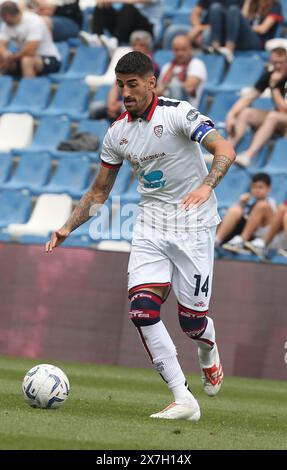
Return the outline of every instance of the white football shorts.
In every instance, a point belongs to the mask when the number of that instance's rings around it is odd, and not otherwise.
[[[132,246],[128,268],[128,290],[140,286],[144,289],[150,287],[160,285],[167,285],[171,284],[179,303],[185,307],[199,311],[204,311],[208,309],[211,294],[214,258],[214,242],[216,230],[216,226],[195,232],[191,232],[183,237],[182,234],[168,233],[168,236],[159,236],[148,238],[143,236],[140,228],[136,225],[134,231]]]

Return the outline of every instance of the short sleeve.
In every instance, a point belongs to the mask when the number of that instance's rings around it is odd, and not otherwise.
[[[188,67],[187,74],[188,78],[189,76],[193,76],[196,77],[202,81],[205,81],[207,78],[207,73],[205,65],[203,61],[199,59],[195,58],[193,58],[190,63]]]
[[[274,18],[276,22],[281,23],[284,19],[283,15],[282,14],[282,8],[280,4],[276,2],[271,6],[270,10],[267,14],[266,16],[270,16]]]
[[[214,129],[214,125],[210,118],[200,113],[197,109],[193,107],[186,101],[182,101],[176,109],[177,111],[176,115],[175,126],[177,131],[182,133],[191,140],[200,143],[204,137]]]
[[[9,41],[10,38],[7,32],[6,26],[3,21],[0,27],[0,41]]]
[[[121,166],[123,162],[123,158],[115,148],[112,142],[111,132],[111,128],[107,133],[104,139],[101,154],[101,162],[103,166],[113,169],[117,169]]]
[[[42,18],[38,17],[40,18],[33,18],[33,21],[31,21],[30,25],[26,39],[27,42],[32,41],[39,41],[42,39],[43,35],[43,31],[46,25],[42,24]]]

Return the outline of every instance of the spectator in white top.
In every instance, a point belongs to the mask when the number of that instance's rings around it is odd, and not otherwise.
[[[193,106],[197,108],[199,105],[204,85],[207,78],[207,73],[205,65],[202,60],[192,57],[192,49],[188,35],[177,35],[172,42],[172,48],[174,55],[174,60],[163,65],[158,81],[157,94],[180,100],[186,100]]]
[[[9,1],[5,1],[1,6],[1,17],[3,21],[1,25],[0,34],[0,72],[15,75],[21,75],[25,77],[34,77],[37,75],[41,75],[58,72],[61,64],[60,55],[55,45],[52,40],[51,35],[43,19],[36,14],[28,11],[21,11],[19,7],[15,2]],[[7,48],[10,40],[17,51],[13,53]]]
[[[43,17],[52,33],[53,40],[57,42],[66,41],[70,38],[77,37],[81,29],[83,20],[83,15],[79,5],[79,0],[30,0],[30,8],[34,9],[34,11]]]

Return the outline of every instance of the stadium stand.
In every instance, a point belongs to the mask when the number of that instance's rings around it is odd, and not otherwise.
[[[0,114],[9,113],[28,113],[34,117],[38,117],[43,110],[47,107],[52,92],[50,80],[44,77],[40,77],[38,78],[22,78],[19,83],[17,90],[11,102],[5,106],[0,107]]]
[[[41,116],[65,116],[72,120],[76,121],[87,117],[88,104],[90,89],[82,80],[70,80],[69,82],[63,81],[60,83],[51,103],[46,110],[41,112]]]
[[[31,143],[32,139],[34,122],[32,116],[29,114],[24,114],[8,113],[0,116],[0,151],[4,152],[8,152],[12,149],[19,149],[27,147]]]
[[[41,191],[41,187],[46,184],[50,175],[51,171],[51,159],[49,154],[42,152],[32,153],[26,152],[21,158],[19,162],[15,171],[10,180],[4,183],[0,184],[0,188],[19,189],[27,189],[34,194],[36,190]]]
[[[61,71],[56,74],[51,74],[46,78],[23,79],[18,82],[7,76],[0,77],[0,160],[0,185],[1,195],[9,190],[8,194],[22,194],[19,189],[26,189],[35,196],[44,193],[66,193],[68,197],[78,199],[87,188],[99,159],[102,142],[109,125],[105,120],[99,121],[88,119],[89,104],[106,100],[111,84],[115,81],[114,67],[121,56],[130,51],[130,47],[119,47],[110,61],[105,47],[86,47],[75,37],[69,41],[57,44],[62,58]],[[212,118],[217,128],[226,136],[225,121],[227,112],[243,91],[253,85],[261,73],[268,55],[265,51],[246,51],[235,53],[233,64],[227,64],[221,54],[195,54],[205,62],[208,73],[208,79],[199,108],[203,112]],[[287,198],[286,187],[287,162],[285,152],[287,138],[274,137],[252,160],[250,167],[246,171],[234,165],[216,191],[221,212],[237,200],[238,196],[248,188],[251,175],[258,170],[270,173],[273,180],[273,194],[279,202]],[[163,37],[157,38],[154,60],[161,66],[172,58],[172,52],[165,42],[166,27],[171,23],[186,31],[189,26],[189,15],[196,2],[192,0],[172,0],[166,2],[163,23]],[[138,204],[137,181],[133,179],[130,164],[125,162],[120,171],[108,201],[120,196],[119,213],[123,204]],[[99,149],[95,151],[58,151],[58,144],[82,132],[95,134],[99,141]],[[99,244],[89,235],[89,222],[75,231],[65,244],[70,246],[95,247]],[[28,240],[41,243],[48,233],[33,232],[34,220],[20,239],[24,244]],[[266,96],[256,100],[252,106],[258,109],[272,110],[273,106],[271,98]],[[237,147],[238,154],[247,149],[254,133],[249,129]],[[85,3],[83,30],[90,31],[90,17],[94,5]],[[0,239],[10,240],[10,235],[1,232]],[[107,230],[105,236],[112,237],[111,230]],[[131,241],[120,236],[119,240]],[[282,5],[286,11],[285,1]]]
[[[0,108],[7,106],[10,101],[12,97],[13,91],[13,81],[12,77],[8,76],[1,76],[0,79]]]
[[[111,60],[105,73],[98,71],[91,71],[86,74],[85,80],[89,87],[93,90],[97,89],[100,85],[112,85],[115,81],[115,75],[114,70],[117,63],[120,58],[127,53],[132,49],[129,47],[118,47],[113,55]]]
[[[52,231],[63,225],[71,213],[72,207],[72,199],[66,194],[55,195],[53,194],[41,194],[38,199],[28,222],[24,223],[27,217],[22,222],[18,220],[18,223],[8,223],[7,232],[14,238],[18,238],[23,235],[30,235],[47,236]]]
[[[7,181],[11,173],[13,165],[13,161],[11,155],[8,153],[1,153],[0,156],[0,185],[6,181]]]
[[[72,61],[67,71],[63,74],[59,73],[50,75],[51,79],[58,82],[64,80],[77,80],[84,79],[88,75],[102,75],[105,73],[108,63],[108,54],[106,48],[102,47],[97,47],[97,48],[80,45],[77,49]]]
[[[31,212],[32,200],[31,196],[24,191],[4,190],[0,192],[0,228],[6,227],[12,223],[24,224],[28,219]]]
[[[42,193],[64,193],[68,194],[73,198],[80,198],[88,187],[90,180],[90,159],[86,156],[80,156],[72,157],[68,158],[63,158],[59,160],[59,163],[54,175],[52,177],[50,182],[38,191]]]
[[[24,153],[48,151],[49,152],[55,151],[59,142],[68,138],[71,132],[70,125],[70,121],[63,117],[55,116],[57,117],[45,117],[41,119],[34,135],[33,140],[29,146],[24,149],[13,151],[14,154],[19,155],[23,155]]]
[[[254,57],[245,57],[237,56],[234,60],[229,69],[223,81],[220,85],[208,88],[209,93],[226,92],[234,92],[242,90],[242,89],[252,87],[263,71],[264,63],[262,59],[258,56]]]

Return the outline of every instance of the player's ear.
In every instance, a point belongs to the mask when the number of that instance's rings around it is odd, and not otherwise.
[[[150,90],[155,88],[156,86],[156,79],[154,75],[153,75],[149,77],[148,80],[148,85]]]

